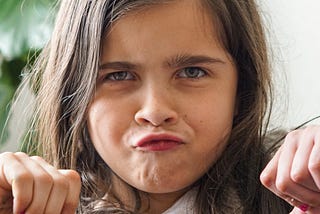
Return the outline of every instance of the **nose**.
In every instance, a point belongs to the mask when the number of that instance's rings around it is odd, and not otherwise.
[[[142,100],[140,109],[136,112],[135,117],[135,121],[140,125],[150,125],[156,127],[162,126],[171,125],[176,123],[178,119],[178,114],[174,107],[174,98],[173,100],[174,95],[169,90],[162,87],[149,87],[144,89],[141,95],[140,99]]]

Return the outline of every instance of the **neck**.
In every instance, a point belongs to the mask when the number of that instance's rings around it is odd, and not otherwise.
[[[144,213],[160,214],[167,210],[188,191],[188,189],[184,189],[176,192],[166,193],[148,193],[144,196],[142,204],[143,205],[142,210],[148,210]]]
[[[175,192],[165,193],[153,193],[139,192],[141,199],[141,207],[140,211],[145,214],[161,214],[169,208],[181,197],[190,189],[189,187]],[[135,197],[132,192],[128,186],[123,180],[116,176],[113,176],[112,182],[114,195],[124,203],[125,207],[131,208],[135,207]]]

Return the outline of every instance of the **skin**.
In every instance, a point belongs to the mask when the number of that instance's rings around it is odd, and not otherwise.
[[[21,152],[15,153],[6,152],[0,155],[0,199],[1,197],[0,213],[54,213],[75,213],[78,204],[81,184],[80,177],[76,171],[70,170],[58,170],[44,161],[41,157],[30,157]]]
[[[282,198],[295,207],[291,213],[292,214],[297,214],[306,213],[313,214],[320,213],[320,134],[320,130],[319,126],[311,126],[304,129],[293,131],[288,134],[283,144],[261,174],[260,179],[263,185],[280,197]],[[301,211],[307,209],[307,212]]]
[[[138,14],[130,14],[122,18],[116,23],[103,44],[101,64],[117,61],[125,61],[135,64],[135,69],[113,68],[101,66],[96,93],[89,108],[88,123],[93,142],[99,153],[121,179],[114,179],[115,184],[127,183],[149,193],[151,212],[164,210],[173,204],[188,188],[219,156],[230,133],[233,117],[236,112],[236,95],[237,73],[233,63],[216,38],[216,32],[203,10],[191,1],[178,1],[167,5],[158,5],[142,11]],[[0,154],[0,213],[48,213],[74,213],[78,203],[81,183],[79,176],[75,171],[56,169],[39,157],[30,157],[23,153],[6,153]],[[305,203],[310,206],[307,213],[316,214],[320,212],[320,162],[319,158],[320,148],[320,127],[316,126],[292,132],[288,136],[283,145],[261,174],[261,180],[264,185],[280,197],[292,203],[289,198],[295,198],[293,214],[303,213],[298,207]],[[159,152],[140,151],[132,147],[140,137],[151,132],[163,132],[178,136],[186,143],[171,150]],[[219,62],[210,63],[206,62],[185,65],[167,66],[167,61],[182,55],[194,56],[199,54],[221,59],[223,63]],[[110,81],[110,73],[124,71],[133,72],[136,78],[123,81]],[[209,74],[198,78],[186,78],[187,70],[184,68],[192,66],[203,68]],[[203,74],[199,69],[195,74]]]
[[[149,8],[142,12],[130,14],[118,21],[114,26],[104,41],[101,59],[101,67],[96,92],[88,111],[88,127],[93,144],[102,158],[121,179],[138,189],[151,194],[154,201],[161,201],[161,206],[157,206],[157,212],[163,211],[173,204],[194,182],[200,178],[213,163],[217,160],[224,148],[231,130],[236,105],[237,71],[233,62],[228,54],[221,46],[217,39],[217,30],[213,28],[212,22],[209,15],[194,1],[178,1],[173,3]],[[184,143],[175,148],[164,151],[145,151],[135,147],[140,138],[154,134],[166,134],[179,137]],[[125,75],[121,80],[115,80],[115,75]],[[194,59],[189,64],[185,58]],[[188,72],[195,72],[195,78]],[[165,197],[168,201],[163,203]],[[130,64],[129,68],[125,64]]]

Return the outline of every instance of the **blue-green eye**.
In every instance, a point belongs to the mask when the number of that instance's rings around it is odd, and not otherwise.
[[[124,71],[120,71],[118,72],[114,72],[107,74],[105,78],[104,79],[104,80],[109,81],[116,81],[133,80],[135,78],[132,73]]]
[[[207,75],[207,72],[202,69],[198,67],[187,67],[182,69],[177,73],[177,77],[182,78],[191,78],[195,79],[203,77]]]

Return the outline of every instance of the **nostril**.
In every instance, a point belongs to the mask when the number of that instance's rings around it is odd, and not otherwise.
[[[145,115],[138,117],[135,118],[136,122],[141,125],[145,125],[149,124],[156,127],[166,124],[172,124],[176,120],[175,117],[166,117],[165,115],[161,114],[152,114],[148,115]]]
[[[147,124],[157,127],[166,124],[166,125],[175,123],[177,119],[178,115],[176,111],[171,107],[162,103],[162,105],[159,105],[159,102],[152,102],[147,104],[149,105],[145,105],[136,112],[134,118],[136,122],[140,125],[149,125]]]
[[[140,118],[136,121],[140,124],[149,124],[150,122],[150,121],[144,118]]]
[[[166,123],[169,123],[173,121],[175,119],[171,118],[167,118],[163,121]]]

